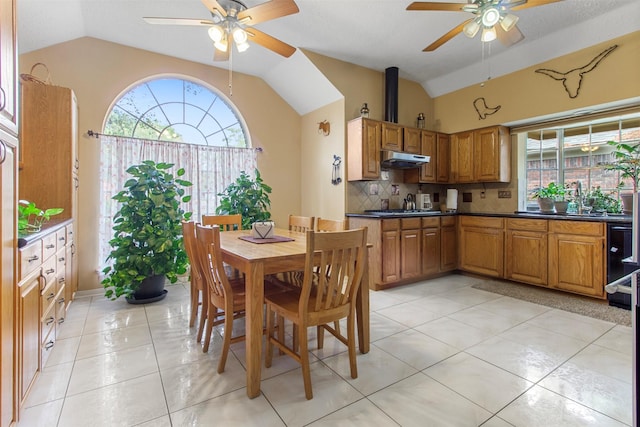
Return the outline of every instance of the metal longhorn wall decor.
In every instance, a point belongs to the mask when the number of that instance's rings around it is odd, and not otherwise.
[[[494,114],[501,109],[501,105],[494,107],[487,107],[486,101],[484,97],[480,97],[473,100],[473,105],[475,109],[479,116],[479,120],[483,120],[489,115]]]
[[[587,64],[581,67],[575,68],[566,72],[562,72],[549,69],[536,69],[535,72],[546,75],[557,81],[561,81],[566,91],[570,98],[576,98],[579,94],[584,75],[595,69],[600,62],[619,46],[615,45],[608,48],[596,56]]]

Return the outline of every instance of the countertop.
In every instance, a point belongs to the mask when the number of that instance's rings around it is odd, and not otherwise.
[[[56,219],[49,221],[44,224],[42,230],[38,232],[34,233],[30,233],[25,235],[20,235],[18,238],[18,249],[27,246],[28,244],[40,239],[45,236],[50,234],[69,224],[74,220],[70,219]]]
[[[540,219],[603,222],[612,223],[632,223],[632,216],[623,214],[609,214],[605,215],[599,214],[580,215],[574,214],[548,214],[532,211],[519,211],[512,213],[474,213],[452,212],[426,211],[422,212],[409,212],[405,213],[399,212],[395,212],[391,214],[387,213],[364,212],[362,213],[347,213],[346,217],[357,217],[383,219],[418,217],[448,216],[455,215],[493,217],[516,218]]]

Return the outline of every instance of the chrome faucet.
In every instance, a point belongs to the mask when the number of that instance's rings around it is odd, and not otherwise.
[[[575,193],[577,208],[577,212],[580,216],[583,212],[583,209],[582,196],[583,198],[581,181],[577,180],[579,181],[577,181],[573,183],[576,188],[576,195]]]

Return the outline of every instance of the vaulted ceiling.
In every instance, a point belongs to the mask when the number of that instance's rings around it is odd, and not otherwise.
[[[567,0],[514,12],[520,19],[517,25],[526,38],[507,49],[497,41],[482,45],[479,35],[472,39],[460,34],[433,52],[422,52],[425,47],[472,15],[464,12],[430,11],[406,11],[412,0],[296,0],[300,13],[257,24],[256,28],[293,46],[379,71],[397,65],[401,77],[418,82],[434,97],[480,82],[488,78],[503,75],[640,29],[640,3],[636,0]],[[222,68],[228,68],[230,62],[213,62],[213,44],[204,27],[150,25],[143,20],[145,16],[211,19],[211,14],[200,0],[18,0],[18,28],[19,52],[24,53],[84,36],[88,36]],[[317,90],[311,93],[293,89],[301,85],[312,86],[313,80],[322,78],[299,50],[288,59],[253,43],[246,52],[233,54],[232,70],[261,77],[277,91],[301,114],[330,102],[336,95],[330,91]],[[244,0],[249,8],[266,0]],[[291,82],[301,75],[305,76],[304,81],[292,86]],[[449,0],[465,4],[465,0]]]

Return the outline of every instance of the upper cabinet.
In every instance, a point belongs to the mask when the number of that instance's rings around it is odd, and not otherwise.
[[[422,133],[421,129],[405,127],[403,130],[403,151],[409,153],[417,154],[421,154],[422,146],[421,141]]]
[[[17,56],[16,39],[15,0],[0,0],[0,127],[12,135],[17,136],[18,132],[17,123]]]
[[[449,136],[447,135],[425,130],[419,130],[421,138],[421,149],[420,154],[431,157],[429,163],[423,165],[419,168],[405,170],[404,179],[405,183],[445,183],[449,182],[449,165],[450,159],[449,150]]]
[[[347,129],[348,156],[347,171],[347,181],[372,180],[376,180],[380,178],[380,173],[381,127],[381,123],[377,121],[363,118],[358,118],[348,122]]]
[[[477,130],[457,133],[451,136],[451,167],[450,182],[455,183],[480,182],[509,182],[511,178],[511,145],[508,128],[501,126],[496,126]]]
[[[389,122],[381,122],[381,149],[385,150],[396,151],[403,151],[403,127],[397,124]]]

